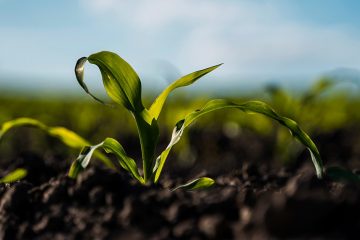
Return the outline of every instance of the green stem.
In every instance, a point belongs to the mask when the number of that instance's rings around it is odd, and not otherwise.
[[[138,133],[139,135],[142,155],[144,178],[145,184],[151,179],[152,173],[152,168],[154,160],[156,146],[158,141],[159,133],[158,125],[156,120],[151,118],[146,109],[139,113],[134,113],[134,115],[138,129]]]

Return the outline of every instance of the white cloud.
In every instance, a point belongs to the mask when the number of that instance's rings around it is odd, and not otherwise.
[[[0,28],[1,36],[0,53],[7,58],[0,60],[0,73],[30,75],[48,78],[55,75],[69,80],[69,87],[73,82],[73,65],[78,57],[101,50],[117,51],[133,65],[143,79],[148,75],[152,77],[159,75],[157,79],[148,80],[144,85],[156,83],[159,88],[167,84],[165,78],[176,76],[166,71],[160,71],[158,63],[164,62],[174,66],[183,74],[221,62],[225,64],[210,75],[240,79],[255,77],[265,79],[288,75],[310,75],[340,67],[360,68],[360,36],[350,29],[332,25],[315,25],[294,17],[290,6],[280,5],[278,1],[195,0],[79,0],[84,11],[79,13],[75,19],[78,23],[73,26],[69,24],[58,29],[42,29],[38,26],[21,27],[3,22]]]
[[[171,59],[177,65],[191,69],[195,66],[203,66],[225,62],[223,74],[256,74],[297,73],[303,71],[317,72],[340,66],[356,67],[360,66],[360,55],[354,54],[360,51],[360,39],[347,30],[334,27],[324,27],[307,24],[291,18],[290,8],[271,2],[266,4],[262,1],[251,1],[171,0],[126,0],[122,1],[108,0],[83,0],[84,5],[99,17],[112,16],[114,21],[131,26],[130,33],[136,42],[141,45],[154,46],[147,52],[147,56],[153,56]],[[176,34],[177,46],[165,51],[160,48],[165,48],[173,38],[169,34]],[[150,38],[145,38],[141,36],[153,36]],[[159,56],[158,52],[163,52]]]

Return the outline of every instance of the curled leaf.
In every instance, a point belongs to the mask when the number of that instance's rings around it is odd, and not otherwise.
[[[131,66],[124,60],[121,57],[114,53],[106,51],[102,51],[91,55],[88,57],[83,57],[78,60],[75,67],[75,74],[78,82],[83,89],[96,100],[102,103],[104,102],[91,94],[84,81],[84,65],[87,61],[98,66],[101,73],[104,86],[107,93],[112,100],[117,103],[124,106],[124,107],[133,112],[140,112],[144,109],[141,98],[141,83],[137,74]]]
[[[84,66],[87,61],[88,58],[87,57],[83,57],[77,60],[75,67],[75,72],[76,78],[79,84],[84,90],[84,91],[97,101],[103,104],[107,104],[105,102],[98,98],[90,92],[87,86],[84,81]]]

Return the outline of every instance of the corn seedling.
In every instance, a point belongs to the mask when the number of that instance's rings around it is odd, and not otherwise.
[[[96,65],[100,70],[105,90],[112,101],[128,110],[136,122],[141,147],[142,159],[142,174],[135,160],[127,155],[121,144],[113,138],[108,138],[96,145],[92,145],[72,131],[59,127],[49,127],[37,120],[24,118],[12,120],[3,124],[0,133],[0,139],[10,128],[26,125],[34,126],[43,130],[52,136],[58,138],[69,147],[82,149],[77,159],[72,163],[68,175],[73,178],[89,165],[93,153],[108,166],[115,169],[115,165],[103,154],[96,150],[101,149],[116,156],[118,164],[134,178],[142,184],[157,183],[162,173],[163,167],[172,148],[180,139],[185,129],[196,120],[206,114],[221,109],[234,108],[247,113],[256,113],[261,114],[277,122],[288,129],[293,136],[308,149],[318,178],[322,178],[325,172],[319,152],[316,146],[309,136],[304,132],[294,120],[280,115],[264,102],[258,101],[249,101],[238,104],[225,99],[217,99],[209,101],[200,109],[188,114],[177,122],[174,128],[170,142],[166,148],[159,156],[155,156],[159,135],[158,118],[169,95],[174,89],[190,85],[206,74],[218,68],[221,64],[193,72],[180,78],[169,85],[155,100],[150,107],[146,108],[142,101],[141,82],[136,72],[128,63],[115,53],[103,51],[79,59],[76,64],[75,71],[76,79],[85,92],[97,101],[104,104],[104,102],[90,92],[84,81],[84,69],[86,61]],[[207,188],[214,184],[214,179],[202,177],[183,185],[178,186],[175,190],[180,188],[190,190]]]
[[[260,113],[278,122],[290,130],[291,134],[298,140],[308,148],[318,177],[322,178],[324,172],[321,158],[318,150],[316,146],[307,134],[300,128],[296,122],[290,119],[279,115],[269,106],[266,103],[258,101],[250,101],[240,104],[234,103],[228,100],[222,99],[211,100],[201,109],[188,114],[184,118],[177,122],[172,134],[171,141],[163,152],[157,157],[155,157],[156,148],[159,135],[158,118],[162,110],[167,98],[172,91],[178,88],[190,85],[203,76],[219,67],[221,64],[217,65],[194,72],[182,77],[171,84],[158,96],[149,108],[143,106],[141,92],[141,82],[135,70],[124,60],[119,56],[114,53],[105,51],[90,55],[89,57],[80,58],[77,62],[75,69],[76,78],[81,87],[98,102],[105,103],[91,93],[84,81],[84,66],[87,61],[98,66],[101,73],[104,86],[107,93],[114,103],[124,107],[132,114],[136,122],[141,146],[142,158],[142,166],[143,174],[141,174],[136,164],[135,160],[128,156],[120,143],[116,140],[112,138],[107,138],[102,142],[96,145],[84,147],[79,156],[73,163],[69,172],[69,177],[75,177],[80,171],[88,166],[91,156],[97,148],[103,148],[105,152],[114,154],[117,158],[121,167],[127,171],[136,179],[141,183],[146,184],[150,182],[157,183],[161,175],[165,163],[171,149],[180,139],[183,132],[188,126],[200,117],[213,111],[228,108],[233,108],[241,110],[248,113]],[[209,178],[199,178],[189,183],[178,187],[187,189],[202,188],[208,187],[215,182]]]

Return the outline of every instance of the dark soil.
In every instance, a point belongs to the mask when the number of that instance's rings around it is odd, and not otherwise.
[[[333,182],[328,179],[318,180],[315,175],[314,170],[307,156],[307,161],[302,161],[289,168],[279,167],[271,162],[255,161],[248,156],[248,161],[243,161],[225,173],[213,172],[197,174],[183,171],[167,169],[158,186],[141,186],[124,173],[116,173],[98,166],[93,166],[85,171],[75,180],[65,177],[69,161],[61,161],[62,156],[52,156],[48,154],[43,157],[32,153],[20,153],[10,168],[23,167],[28,168],[29,174],[25,180],[9,185],[0,185],[0,239],[171,239],[360,239],[360,186]],[[171,192],[169,189],[197,175],[213,177],[217,183],[212,189],[190,192],[179,190]],[[325,143],[332,139],[330,143],[342,149],[341,144],[333,141],[345,142],[350,136],[346,134],[333,136],[320,136],[321,143]],[[341,158],[342,153],[337,157],[332,154],[332,149],[325,144],[321,148],[326,149],[325,158]],[[347,167],[355,160],[353,154],[350,162],[341,162]],[[242,149],[230,150],[223,154],[236,153]],[[346,148],[345,155],[355,149]],[[254,139],[252,147],[258,145]]]
[[[151,187],[141,186],[124,174],[120,174],[98,168],[91,168],[82,173],[78,179],[72,180],[63,175],[42,184],[36,185],[23,181],[7,186],[1,186],[0,219],[0,239],[181,239],[234,239],[303,238],[332,239],[356,239],[360,233],[360,194],[359,187],[315,179],[311,166],[306,165],[294,175],[284,170],[272,174],[258,172],[256,166],[245,165],[242,169],[228,175],[217,177],[217,186],[209,190],[190,192],[179,190],[172,192],[167,189],[174,186],[176,181],[165,179],[159,186]]]

